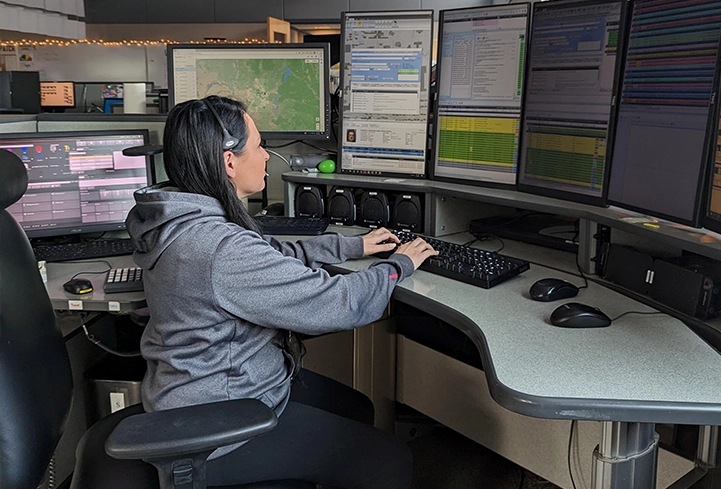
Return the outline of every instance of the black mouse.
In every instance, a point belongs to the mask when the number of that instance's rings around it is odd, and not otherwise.
[[[572,328],[593,328],[606,327],[611,324],[611,319],[599,309],[585,304],[572,302],[561,305],[555,309],[551,315],[550,320],[553,325],[561,327]]]
[[[63,287],[67,292],[78,295],[89,293],[93,291],[93,286],[91,281],[87,279],[79,278],[74,278],[64,283]]]
[[[574,297],[580,292],[578,287],[564,280],[555,278],[544,278],[536,282],[530,287],[529,292],[531,299],[538,301],[547,302]]]

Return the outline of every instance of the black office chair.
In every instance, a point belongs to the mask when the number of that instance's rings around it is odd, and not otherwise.
[[[0,150],[0,317],[0,489],[31,489],[40,484],[68,417],[72,395],[72,379],[69,358],[46,290],[37,269],[37,264],[26,234],[6,209],[21,198],[27,187],[27,173],[22,161],[10,152]],[[102,419],[86,432],[77,449],[77,459],[71,489],[96,489],[205,488],[205,459],[215,448],[240,442],[271,430],[278,421],[273,411],[257,400],[243,399],[144,414],[140,405],[127,408]],[[278,481],[240,486],[245,489],[315,489],[315,484],[296,481]]]

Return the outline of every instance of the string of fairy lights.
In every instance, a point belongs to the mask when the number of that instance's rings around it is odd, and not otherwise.
[[[35,40],[5,41],[0,41],[0,47],[32,47],[55,46],[89,45],[110,46],[146,46],[162,44],[164,45],[173,44],[181,44],[181,42],[177,41],[163,39],[157,40],[124,40],[120,41],[90,40],[86,39],[80,40],[64,40],[48,39],[43,41]],[[246,39],[239,41],[231,41],[220,39],[210,39],[202,41],[192,41],[182,42],[182,44],[195,44],[201,45],[216,44],[267,44],[267,40],[251,39]]]

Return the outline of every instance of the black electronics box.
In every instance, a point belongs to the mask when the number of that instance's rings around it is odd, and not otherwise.
[[[677,258],[659,260],[654,261],[649,290],[649,294],[653,299],[685,314],[702,319],[709,319],[718,316],[721,309],[721,295],[718,291],[721,287],[721,264],[707,258],[695,256],[684,256]]]
[[[534,213],[518,216],[497,216],[472,220],[469,226],[469,232],[476,237],[485,236],[492,236],[510,239],[575,253],[578,249],[578,221],[569,221],[550,214]]]
[[[609,244],[606,254],[604,278],[628,289],[647,296],[664,305],[687,315],[702,319],[708,319],[718,316],[721,309],[721,263],[707,258],[694,255],[665,258],[657,258],[638,250],[617,244]]]
[[[605,279],[631,290],[643,294],[648,294],[649,290],[650,276],[654,261],[653,257],[647,254],[629,247],[616,244],[610,244],[606,253],[604,275]]]
[[[41,109],[40,87],[39,72],[27,71],[29,72],[17,71],[0,71],[0,108],[11,109],[22,109],[23,113],[28,114],[35,114],[40,113]]]

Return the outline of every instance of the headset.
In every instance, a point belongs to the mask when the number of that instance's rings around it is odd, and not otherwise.
[[[239,139],[231,135],[226,128],[217,112],[209,102],[205,99],[200,99],[206,106],[210,111],[220,126],[223,134],[223,151],[231,151],[235,150],[240,143]]]

